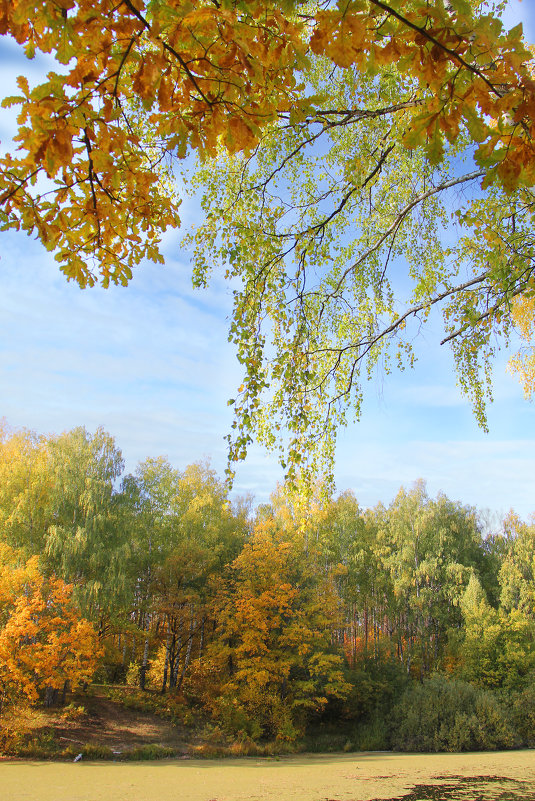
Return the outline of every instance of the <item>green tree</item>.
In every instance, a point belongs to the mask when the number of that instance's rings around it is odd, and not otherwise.
[[[474,139],[482,142],[486,134],[472,118],[469,97],[475,86],[468,79],[462,101],[451,98],[458,110],[443,123],[455,127],[455,135],[436,134],[449,101],[432,100],[407,63],[410,57],[403,44],[398,67],[381,59],[372,63],[348,52],[349,62],[315,57],[304,73],[316,105],[306,113],[296,110],[284,124],[267,127],[252,157],[224,156],[196,171],[193,190],[202,192],[205,215],[191,240],[195,246],[194,281],[203,286],[216,268],[235,281],[233,320],[229,332],[243,370],[243,380],[233,400],[236,424],[229,438],[230,460],[243,458],[253,432],[267,447],[279,449],[280,459],[292,479],[330,471],[338,428],[353,418],[360,419],[366,381],[382,371],[411,366],[417,354],[418,333],[429,318],[436,323],[442,313],[441,343],[453,348],[461,389],[471,398],[479,423],[486,428],[485,403],[490,396],[490,376],[497,338],[506,338],[514,328],[513,299],[531,296],[533,280],[533,199],[531,184],[522,188],[487,186],[499,159],[491,145],[481,145],[474,159]],[[324,47],[341,47],[345,37],[371,36],[363,8],[376,20],[371,4],[351,3],[343,8],[354,20],[341,21],[342,9],[325,11]],[[488,4],[451,4],[451,30],[459,31],[457,20],[473,6],[483,30],[499,32],[500,24],[485,12]],[[427,4],[428,13],[442,15],[446,3]],[[408,4],[395,3],[396,14],[404,17]],[[456,113],[468,115],[457,128]],[[451,224],[452,236],[444,237],[444,229]],[[430,101],[434,112],[422,111]],[[404,148],[410,137],[415,147]]]
[[[195,656],[200,660],[217,622],[217,613],[214,604],[218,580],[225,568],[239,553],[247,528],[243,507],[234,512],[228,498],[228,488],[217,476],[209,464],[200,462],[189,466],[178,476],[170,503],[170,514],[166,523],[165,538],[158,561],[154,563],[150,591],[152,610],[159,625],[158,643],[165,646],[161,684],[162,690],[180,688],[186,678]]]
[[[535,623],[535,525],[523,522],[512,511],[505,521],[504,527],[506,534],[507,551],[503,559],[499,575],[501,590],[501,604],[505,611],[518,610],[531,621]]]
[[[383,548],[383,563],[390,572],[392,584],[392,606],[389,611],[398,642],[398,653],[408,671],[415,670],[422,676],[439,666],[447,645],[449,629],[459,627],[462,621],[459,605],[474,569],[480,558],[481,539],[473,509],[463,507],[440,494],[436,500],[429,498],[424,482],[419,481],[409,492],[402,489],[389,507],[382,536]]]
[[[461,633],[462,643],[460,651],[460,673],[462,677],[480,686],[510,691],[519,691],[524,687],[535,665],[535,639],[533,625],[525,616],[515,609],[509,612],[493,609],[488,602],[484,591],[478,579],[473,574],[462,600],[461,608],[464,616],[464,628]]]
[[[336,584],[344,611],[344,620],[340,639],[349,663],[353,668],[364,659],[370,658],[377,660],[386,655],[383,646],[390,650],[388,639],[383,637],[382,625],[387,618],[392,588],[391,581],[382,559],[382,544],[377,536],[381,528],[383,507],[363,513],[352,493],[344,493],[328,505],[321,527],[319,550],[336,578]]]
[[[52,485],[50,500],[51,521],[47,531],[43,557],[47,568],[66,581],[75,584],[77,597],[86,615],[92,620],[98,621],[99,631],[102,635],[109,624],[109,617],[114,605],[121,606],[128,591],[128,561],[130,554],[127,532],[119,526],[119,499],[115,485],[123,470],[124,465],[121,453],[112,437],[100,427],[93,435],[82,428],[77,428],[49,440],[50,462]]]
[[[142,659],[139,669],[139,682],[141,689],[145,689],[145,681],[149,663],[150,633],[151,627],[158,621],[154,619],[154,584],[155,576],[171,552],[173,527],[175,523],[173,504],[178,493],[180,473],[172,468],[166,457],[149,458],[138,465],[134,476],[126,476],[122,483],[125,517],[122,524],[127,526],[131,550],[131,556],[128,563],[128,570],[132,587],[132,606],[130,610],[130,620],[134,619],[143,641]],[[127,654],[123,644],[123,663]]]

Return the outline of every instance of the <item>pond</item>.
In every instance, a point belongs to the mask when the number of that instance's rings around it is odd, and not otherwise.
[[[264,759],[253,758],[214,760],[172,760],[138,763],[101,763],[81,761],[75,764],[29,761],[0,761],[0,798],[4,801],[317,801],[371,801],[380,800],[402,801],[535,801],[535,751],[524,750],[494,753],[432,754],[365,753],[337,755],[309,755]]]

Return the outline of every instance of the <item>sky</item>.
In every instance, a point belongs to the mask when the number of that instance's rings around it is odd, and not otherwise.
[[[240,369],[227,338],[231,302],[230,289],[217,276],[207,292],[191,289],[189,254],[180,247],[180,234],[165,235],[165,265],[141,264],[128,287],[81,289],[63,277],[54,259],[39,243],[22,234],[3,231],[0,235],[0,413],[10,425],[50,435],[82,425],[92,432],[101,425],[114,436],[130,472],[145,458],[165,455],[179,470],[200,459],[209,459],[221,477],[225,468],[226,446],[224,439],[233,418],[227,402],[241,382]],[[490,434],[478,428],[470,406],[457,389],[450,352],[437,346],[438,332],[424,331],[416,347],[419,358],[415,369],[378,378],[367,387],[362,419],[340,431],[335,474],[338,491],[353,490],[362,507],[390,502],[402,485],[408,487],[419,478],[425,479],[431,496],[441,491],[453,500],[485,510],[493,521],[514,508],[523,518],[535,511],[535,406],[525,400],[517,381],[505,371],[509,353],[499,353],[494,368],[494,401],[488,413]],[[234,494],[252,493],[257,503],[265,502],[284,474],[274,457],[255,445],[237,470]],[[18,73],[39,78],[40,62],[27,62],[14,44],[0,42],[0,77],[3,93],[9,94]],[[535,42],[535,1],[511,0],[506,17],[508,28],[523,21],[527,41]],[[0,136],[2,149],[13,132],[13,116],[3,109],[0,113]],[[183,232],[195,221],[196,204],[184,202],[181,211]]]

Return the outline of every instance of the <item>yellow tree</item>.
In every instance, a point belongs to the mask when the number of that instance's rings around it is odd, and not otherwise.
[[[331,646],[331,634],[338,625],[338,605],[335,591],[328,577],[316,576],[307,566],[303,541],[279,530],[272,519],[257,525],[254,533],[232,565],[229,582],[223,594],[218,631],[209,656],[219,667],[221,683],[215,705],[217,712],[230,727],[254,737],[275,737],[280,740],[294,740],[302,730],[310,714],[324,709],[329,699],[346,697],[349,689],[343,675],[343,660]]]
[[[53,487],[53,479],[50,469],[48,445],[46,438],[29,431],[12,431],[6,426],[0,429],[0,539],[16,548],[23,548],[27,556],[43,550],[48,528],[53,520],[50,503]]]
[[[12,698],[23,695],[32,703],[44,696],[45,703],[50,703],[68,682],[74,687],[92,676],[100,654],[97,634],[91,624],[80,616],[72,600],[72,586],[52,577],[46,579],[38,570],[38,557],[33,557],[25,563],[19,553],[2,544],[0,554],[0,707]]]
[[[512,317],[521,337],[525,344],[509,361],[508,368],[512,373],[516,374],[523,387],[526,398],[532,398],[535,390],[535,299],[531,296],[522,296],[514,300],[512,311]]]

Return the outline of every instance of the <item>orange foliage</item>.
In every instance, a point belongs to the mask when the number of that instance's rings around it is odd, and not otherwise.
[[[262,128],[289,113],[313,117],[316,111],[297,78],[309,54],[324,55],[339,66],[372,72],[392,63],[424,89],[402,143],[407,148],[423,146],[432,164],[442,161],[444,137],[453,143],[464,128],[478,145],[476,160],[487,169],[486,184],[496,180],[508,190],[535,181],[535,83],[530,67],[532,56],[523,43],[520,27],[508,33],[492,15],[473,16],[469,3],[425,3],[408,0],[402,7],[380,0],[353,0],[316,13],[315,18],[299,16],[301,2],[211,2],[124,0],[3,0],[0,4],[0,34],[13,36],[30,59],[37,50],[52,54],[66,68],[49,72],[45,82],[31,90],[25,76],[18,79],[20,94],[4,100],[4,106],[20,105],[17,146],[22,156],[7,155],[0,161],[0,201],[6,226],[36,233],[48,250],[55,250],[66,274],[84,286],[97,281],[89,263],[95,258],[103,284],[128,282],[141,258],[163,261],[159,246],[162,231],[179,224],[178,205],[163,177],[168,156],[183,158],[190,148],[212,156],[221,146],[231,153],[250,150],[258,143]]]
[[[221,598],[220,639],[212,645],[211,656],[223,680],[215,704],[216,711],[224,716],[243,715],[249,722],[247,730],[255,736],[275,736],[279,739],[294,740],[303,720],[310,711],[319,711],[325,707],[329,698],[343,698],[349,693],[349,686],[344,679],[342,657],[331,650],[331,633],[337,622],[337,599],[327,579],[314,577],[301,542],[292,541],[288,533],[279,531],[272,519],[258,524],[252,536],[232,565],[233,577]]]
[[[3,698],[23,694],[34,703],[45,688],[60,689],[67,680],[74,686],[91,678],[100,654],[97,634],[89,622],[81,618],[72,601],[72,586],[59,579],[45,577],[39,572],[37,556],[24,563],[17,560],[17,553],[6,546],[0,548],[0,692]]]
[[[31,58],[36,50],[52,54],[68,69],[49,73],[46,82],[31,91],[25,77],[18,78],[20,96],[6,99],[4,105],[20,104],[18,147],[27,154],[16,158],[6,155],[0,168],[0,201],[15,227],[36,232],[47,248],[56,250],[68,276],[85,286],[96,281],[87,262],[92,256],[99,262],[103,283],[128,283],[134,266],[143,258],[163,262],[158,246],[162,230],[179,225],[178,204],[162,177],[162,164],[167,154],[184,157],[189,147],[212,154],[222,140],[230,152],[249,148],[257,142],[259,127],[274,119],[281,107],[289,107],[289,96],[296,82],[291,68],[299,42],[298,27],[280,13],[276,3],[250,2],[246,4],[193,3],[177,0],[161,3],[106,0],[48,1],[12,0],[0,4],[0,33],[11,35]],[[37,175],[50,181],[50,192],[37,203],[30,200]]]
[[[505,33],[500,21],[488,14],[475,18],[468,3],[432,3],[406,2],[402,8],[383,0],[354,0],[337,8],[319,11],[310,44],[313,52],[329,57],[339,66],[372,71],[383,65],[396,65],[405,74],[415,79],[426,92],[416,110],[403,141],[406,147],[424,146],[432,163],[441,162],[444,151],[443,137],[453,144],[464,125],[478,148],[475,154],[475,161],[488,168],[485,185],[498,181],[510,192],[520,184],[531,185],[535,182],[535,82],[533,78],[533,54],[522,41],[522,26]]]

